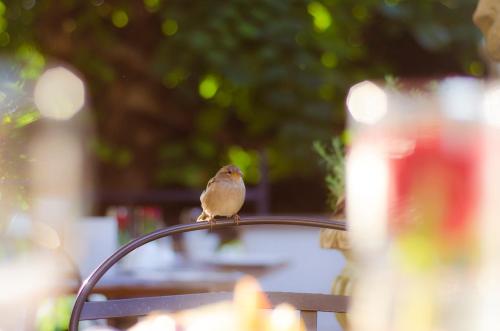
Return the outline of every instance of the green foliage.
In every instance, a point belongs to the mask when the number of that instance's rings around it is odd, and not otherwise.
[[[103,162],[110,163],[118,167],[125,167],[129,165],[132,160],[133,156],[129,149],[125,147],[112,146],[104,141],[100,140],[93,140],[90,146],[92,150]]]
[[[314,155],[310,148],[313,141],[324,141],[343,130],[345,96],[349,87],[360,80],[383,77],[388,74],[398,76],[461,73],[480,76],[486,72],[476,52],[479,35],[470,19],[477,0],[292,0],[229,0],[221,4],[200,0],[190,1],[188,6],[185,0],[111,1],[35,1],[33,6],[27,1],[0,1],[0,53],[12,54],[26,66],[26,77],[36,77],[50,57],[62,59],[80,70],[88,82],[103,145],[111,148],[94,149],[106,167],[116,167],[116,175],[133,167],[144,169],[144,174],[156,185],[176,184],[202,186],[218,167],[232,158],[246,166],[251,180],[258,180],[256,153],[267,153],[272,180],[316,173],[310,162]]]
[[[17,128],[21,128],[30,124],[34,122],[40,118],[40,114],[37,110],[33,110],[26,112],[18,117],[16,120],[15,127]]]
[[[315,151],[320,157],[327,173],[325,179],[329,194],[329,202],[331,210],[335,210],[339,201],[345,197],[345,145],[340,137],[332,138],[330,145],[326,145],[318,141],[314,142],[313,146]]]
[[[10,218],[12,210],[21,210],[25,211],[29,208],[29,204],[26,183],[27,169],[33,161],[28,155],[28,147],[30,124],[40,119],[40,114],[34,107],[30,91],[33,81],[23,74],[28,67],[24,63],[11,61],[4,59],[0,64],[0,182],[3,186],[0,195],[0,230]]]
[[[256,184],[260,178],[260,159],[259,155],[257,151],[251,151],[245,150],[239,146],[231,146],[228,150],[228,155],[229,163],[233,164],[239,167],[242,171],[244,175],[246,183]]]

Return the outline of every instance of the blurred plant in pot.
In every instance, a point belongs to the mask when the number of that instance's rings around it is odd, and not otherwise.
[[[328,204],[333,212],[332,217],[345,222],[345,150],[349,137],[348,130],[342,136],[338,136],[332,139],[330,144],[326,145],[317,141],[313,145],[314,149],[321,158],[322,163],[327,171],[325,180],[329,193],[329,199]],[[346,259],[346,264],[340,275],[337,276],[332,285],[331,292],[336,295],[351,295],[351,289],[352,274],[351,261],[349,251],[350,247],[346,232],[337,230],[327,229],[322,229],[320,233],[320,244],[322,248],[335,249],[341,252]],[[346,314],[342,313],[336,315],[339,324],[346,330],[348,323]]]
[[[327,174],[325,179],[329,193],[329,204],[334,213],[334,215],[343,216],[344,212],[345,196],[345,142],[348,138],[348,134],[346,133],[341,137],[332,138],[331,144],[327,146],[318,141],[313,144],[314,149],[321,158],[323,164],[327,171]]]

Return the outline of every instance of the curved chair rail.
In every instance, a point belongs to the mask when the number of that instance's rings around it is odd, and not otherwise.
[[[71,315],[69,326],[69,331],[74,331],[78,330],[78,324],[81,318],[82,310],[89,295],[97,283],[110,268],[126,255],[137,248],[160,238],[176,234],[198,230],[211,229],[209,228],[218,229],[236,225],[232,219],[217,219],[215,223],[211,225],[206,222],[187,224],[182,224],[173,226],[155,231],[135,239],[124,245],[97,267],[87,279],[83,283],[78,292],[74,306]],[[252,225],[287,225],[346,230],[345,223],[324,218],[318,218],[287,216],[265,216],[263,217],[243,217],[239,222],[239,226]]]

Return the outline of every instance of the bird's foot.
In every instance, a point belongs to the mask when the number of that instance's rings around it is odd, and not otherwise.
[[[208,219],[208,221],[210,228],[210,232],[212,232],[213,228],[213,226],[216,222],[215,218],[212,216],[211,215]]]
[[[203,210],[202,212],[198,217],[196,221],[197,222],[202,222],[206,221],[206,218],[209,217]]]
[[[232,217],[236,225],[239,225],[240,221],[240,216],[237,214],[233,215]]]

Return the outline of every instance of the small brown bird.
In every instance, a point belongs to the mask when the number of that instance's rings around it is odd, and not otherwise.
[[[213,178],[209,180],[206,188],[202,193],[200,197],[201,204],[203,211],[196,222],[207,221],[212,224],[215,216],[233,217],[237,225],[240,219],[238,213],[243,205],[245,198],[245,192],[246,192],[241,170],[237,167],[233,165],[226,165],[219,170]]]

